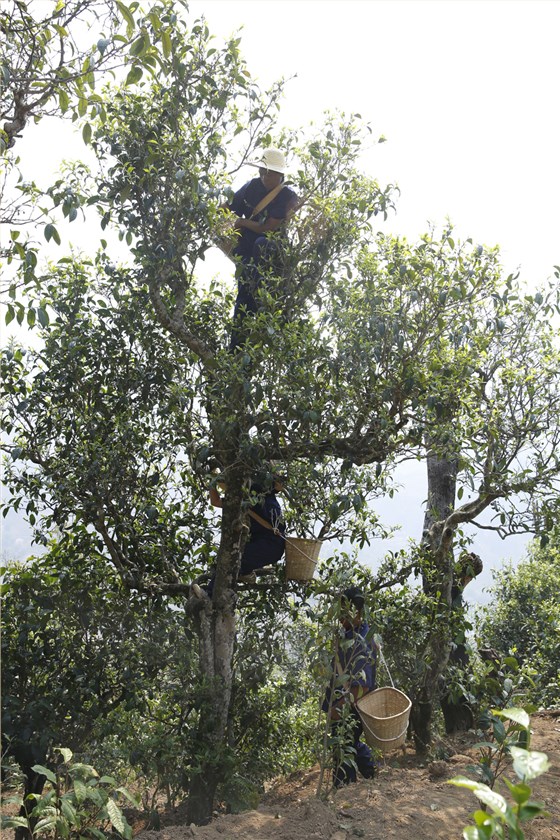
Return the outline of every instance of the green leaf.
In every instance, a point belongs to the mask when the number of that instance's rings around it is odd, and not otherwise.
[[[490,836],[480,832],[482,831],[475,826],[467,826],[463,831],[463,836],[464,840],[480,840],[485,837]]]
[[[76,800],[79,804],[85,800],[87,796],[87,788],[83,781],[77,778],[74,782],[73,787]]]
[[[454,786],[466,788],[473,791],[481,784],[467,777],[462,776],[458,776],[449,780],[447,784],[453,784]]]
[[[513,767],[517,776],[524,781],[531,781],[549,770],[550,764],[547,754],[536,751],[529,751],[519,747],[512,747],[509,750],[513,759]]]
[[[45,830],[49,831],[56,826],[57,822],[57,818],[54,814],[53,816],[49,816],[39,820],[35,826],[33,834],[35,835],[39,834]]]
[[[72,774],[81,774],[88,777],[95,777],[95,784],[98,784],[97,780],[99,775],[93,766],[88,764],[82,763],[76,763],[72,765],[71,770]]]
[[[52,238],[57,245],[61,244],[60,236],[55,226],[51,222],[45,226],[44,233],[45,238],[48,243]]]
[[[42,307],[37,308],[37,315],[39,322],[41,326],[46,327],[49,323],[49,317],[47,311]]]
[[[28,826],[28,820],[23,817],[13,816],[13,817],[2,815],[1,818],[1,826],[3,830],[8,829]]]
[[[99,840],[107,840],[107,836],[105,833],[93,826],[89,826],[87,829],[87,833],[91,835]]]
[[[514,800],[517,804],[522,804],[526,802],[529,798],[531,794],[531,788],[527,785],[522,783],[518,784],[513,784],[506,779],[504,780],[511,793]]]
[[[69,97],[67,92],[65,88],[61,87],[58,94],[59,101],[59,105],[62,113],[64,114],[67,110],[69,106]]]
[[[503,743],[503,742],[506,737],[506,730],[504,724],[499,720],[494,720],[492,723],[493,733],[495,738],[499,743]]]
[[[168,58],[171,53],[172,49],[172,43],[170,35],[170,31],[167,29],[162,32],[161,39],[162,46],[164,57]]]
[[[150,45],[150,40],[148,34],[144,31],[132,44],[129,51],[132,56],[138,57],[144,54]]]
[[[92,128],[90,123],[86,123],[82,130],[82,135],[84,143],[88,144],[91,142],[92,134]]]
[[[115,793],[118,793],[125,797],[127,800],[137,808],[141,808],[141,800],[140,796],[137,797],[125,788],[123,787],[119,787],[115,789]]]
[[[54,773],[50,770],[42,765],[37,764],[32,767],[33,771],[41,775],[44,775],[51,783],[56,784],[56,777]]]
[[[507,814],[508,809],[507,802],[504,797],[485,785],[479,784],[473,792],[484,804],[488,806],[497,814],[504,816]]]
[[[107,812],[112,825],[120,834],[124,834],[126,830],[127,824],[121,811],[113,799],[108,799],[107,804]]]
[[[61,747],[57,747],[55,751],[59,753],[62,757],[64,763],[68,763],[72,760],[73,754],[70,749]]]
[[[103,55],[108,47],[109,47],[111,43],[110,39],[102,38],[100,39],[99,39],[97,43],[97,47],[102,56]]]
[[[92,801],[101,808],[104,803],[104,796],[101,791],[96,788],[87,787],[87,795],[88,799]]]
[[[60,803],[60,808],[63,815],[67,821],[74,824],[76,817],[76,810],[69,800],[63,796],[59,801]]]
[[[116,4],[119,11],[122,17],[127,25],[127,34],[129,38],[134,30],[135,23],[133,15],[129,8],[120,0],[116,0]]]
[[[526,729],[528,729],[530,725],[530,717],[522,708],[508,708],[504,710],[493,710],[493,715],[510,720],[522,726]]]
[[[125,85],[129,85],[137,83],[143,76],[143,72],[142,68],[137,65],[135,65],[129,72],[126,78]]]
[[[8,325],[15,317],[15,312],[14,308],[12,304],[8,304],[7,311],[5,317],[5,324]]]
[[[527,821],[541,815],[548,818],[550,815],[545,809],[544,804],[533,802],[529,802],[521,807],[518,812],[520,821]]]

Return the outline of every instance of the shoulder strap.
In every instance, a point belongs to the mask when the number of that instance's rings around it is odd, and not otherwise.
[[[279,185],[264,196],[254,209],[252,214],[250,218],[252,219],[256,216],[272,202],[276,197],[284,188],[284,183],[279,184]]]
[[[251,517],[260,524],[276,533],[277,529],[274,528],[271,523],[266,520],[253,510],[249,509],[248,512],[249,516]]]

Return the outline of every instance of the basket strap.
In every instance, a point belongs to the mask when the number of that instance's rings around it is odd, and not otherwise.
[[[252,509],[248,509],[248,515],[260,524],[268,529],[273,531],[276,535],[283,536],[271,523],[262,517]]]
[[[286,543],[290,545],[311,562],[315,565],[317,565],[317,560],[313,559],[294,542],[283,534],[269,522],[266,520],[253,510],[249,509],[248,515],[265,527],[273,531],[276,535],[281,537]]]
[[[381,661],[385,668],[389,677],[390,682],[392,687],[395,688],[395,686],[390,672],[384,657],[383,654],[382,646],[378,644],[378,649]]]

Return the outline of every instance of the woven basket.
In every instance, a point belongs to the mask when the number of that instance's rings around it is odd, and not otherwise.
[[[322,541],[315,539],[309,539],[289,537],[286,541],[285,555],[286,561],[286,580],[292,580],[301,581],[312,580],[320,551]]]
[[[369,746],[384,753],[391,752],[404,744],[406,737],[411,707],[411,701],[404,693],[397,689],[390,687],[384,687],[373,691],[358,700],[356,704],[363,724],[365,737]]]

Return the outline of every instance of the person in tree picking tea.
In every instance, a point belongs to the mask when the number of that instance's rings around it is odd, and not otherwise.
[[[257,498],[248,510],[249,535],[241,559],[238,581],[244,583],[255,583],[257,570],[276,566],[284,554],[285,548],[285,533],[286,527],[283,519],[282,510],[276,494],[282,491],[285,481],[282,476],[273,475],[268,487],[253,480],[250,492]],[[208,596],[212,597],[215,578],[215,571],[205,589],[195,583],[191,588],[193,594],[197,597],[203,597],[205,591]],[[210,490],[210,502],[214,507],[222,508],[223,504],[219,490],[212,484]],[[223,483],[221,489],[226,489]]]
[[[230,345],[233,349],[241,343],[240,327],[247,314],[256,312],[258,308],[255,297],[264,275],[264,270],[275,253],[275,245],[267,236],[278,230],[298,205],[298,195],[284,183],[286,168],[285,155],[277,148],[268,148],[263,151],[261,158],[250,164],[258,167],[259,177],[252,179],[236,192],[226,208],[237,216],[233,227],[240,233],[231,255],[240,262],[238,269],[238,291],[234,309],[234,326]]]

